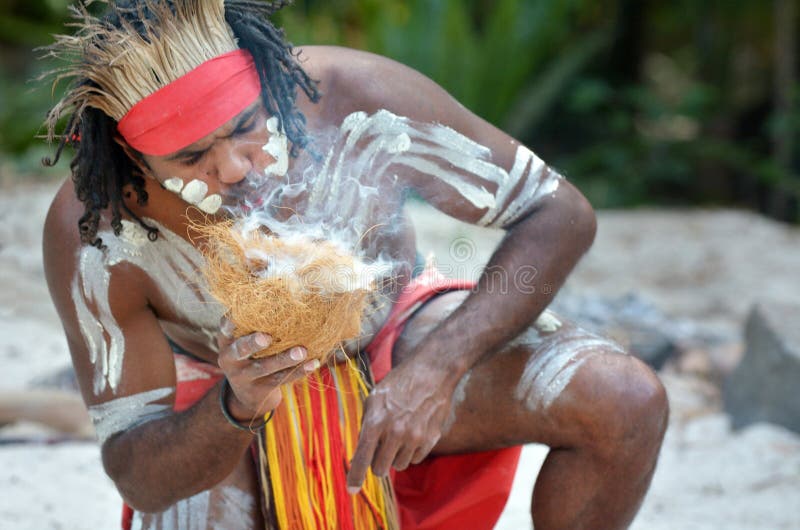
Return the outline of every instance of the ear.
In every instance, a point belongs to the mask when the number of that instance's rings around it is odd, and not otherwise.
[[[120,135],[116,134],[113,139],[121,148],[132,162],[136,165],[143,175],[149,178],[155,179],[149,166],[143,157],[141,153],[131,147]]]

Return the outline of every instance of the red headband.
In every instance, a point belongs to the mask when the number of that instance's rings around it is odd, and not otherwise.
[[[135,104],[118,123],[117,129],[130,146],[142,153],[155,156],[162,156],[173,153],[203,138],[233,118],[255,101],[261,90],[260,80],[251,55],[248,51],[240,49],[211,59]]]

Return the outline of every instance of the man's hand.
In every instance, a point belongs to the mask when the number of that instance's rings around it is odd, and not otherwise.
[[[232,340],[231,333],[233,326],[228,319],[223,319],[219,341],[220,350],[218,363],[227,378],[233,392],[229,397],[229,410],[236,419],[246,421],[262,416],[277,407],[281,400],[280,386],[302,378],[321,367],[317,359],[306,362],[307,350],[302,347],[295,347],[275,355],[253,360],[253,355],[267,348],[273,339],[265,333],[255,333]]]
[[[395,368],[377,385],[365,402],[365,409],[359,441],[347,477],[348,490],[352,494],[359,490],[366,476],[367,470],[371,465],[374,475],[387,476],[390,466],[402,471],[412,463],[417,464],[427,456],[441,437],[444,423],[450,411],[454,386],[442,383],[450,378],[434,370],[421,370],[418,364],[406,362]]]

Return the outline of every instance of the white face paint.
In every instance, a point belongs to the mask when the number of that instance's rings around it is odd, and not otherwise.
[[[536,352],[527,362],[515,391],[515,397],[524,403],[529,410],[543,410],[549,407],[567,387],[576,373],[585,362],[595,356],[611,352],[625,353],[619,346],[607,339],[584,330],[576,328],[542,337],[537,329],[536,334],[540,339],[536,346]]]
[[[181,192],[181,198],[191,204],[195,205],[205,198],[208,192],[208,185],[203,181],[195,179],[191,181],[185,186]]]
[[[191,181],[184,187],[184,181],[177,177],[173,177],[164,181],[163,185],[167,190],[179,195],[185,201],[197,207],[204,212],[213,215],[219,210],[222,204],[222,197],[218,194],[212,194],[207,196],[208,192],[208,187],[206,183],[196,179]]]
[[[220,208],[222,204],[222,197],[218,194],[213,194],[208,196],[196,204],[199,209],[204,212],[211,215],[215,214]]]
[[[208,293],[206,285],[199,271],[203,264],[202,255],[186,241],[153,220],[144,220],[159,230],[159,238],[153,242],[148,241],[146,231],[137,224],[122,220],[123,230],[119,237],[109,230],[98,232],[106,247],[103,251],[90,245],[80,249],[78,270],[71,289],[80,328],[90,354],[90,360],[95,367],[94,391],[96,395],[109,388],[116,393],[122,372],[125,344],[122,330],[111,312],[109,300],[109,290],[112,268],[121,263],[128,263],[141,269],[152,279],[165,299],[170,301],[175,315],[181,322],[190,326],[212,351],[216,350],[215,333],[224,310]]]
[[[274,163],[265,168],[265,175],[270,176],[272,175],[280,177],[285,176],[288,170],[289,158],[288,139],[283,130],[280,130],[278,124],[278,118],[273,116],[267,120],[267,127],[270,137],[267,144],[263,146],[263,150],[275,159]]]
[[[154,403],[174,393],[175,388],[161,388],[115,399],[88,408],[89,415],[93,421],[98,441],[101,446],[114,434],[125,431],[153,420],[161,418],[170,414],[172,408],[170,405]]]
[[[167,190],[172,192],[178,194],[182,191],[184,184],[183,180],[177,177],[173,177],[168,179],[164,182],[164,186]]]

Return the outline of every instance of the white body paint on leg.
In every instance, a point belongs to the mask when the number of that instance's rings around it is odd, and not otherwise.
[[[88,412],[94,424],[98,441],[101,447],[112,435],[163,417],[171,413],[172,407],[166,404],[154,403],[176,392],[174,388],[165,387],[115,399],[88,408]]]
[[[109,300],[109,289],[113,267],[122,263],[128,263],[141,269],[152,279],[166,300],[171,301],[173,310],[178,317],[204,335],[206,346],[216,351],[215,333],[224,310],[208,293],[206,285],[198,271],[204,262],[201,254],[187,242],[155,221],[146,218],[145,222],[159,230],[159,237],[155,242],[148,241],[146,231],[137,224],[122,220],[123,230],[119,237],[109,230],[97,233],[107,247],[102,250],[92,246],[85,246],[80,250],[78,270],[71,289],[81,331],[89,351],[91,363],[95,366],[94,393],[99,394],[109,388],[115,393],[122,374],[125,346],[123,333],[111,311]]]
[[[537,331],[535,341],[529,344],[537,349],[527,362],[515,391],[515,397],[524,403],[529,410],[543,410],[549,407],[567,387],[581,366],[588,360],[597,355],[611,351],[625,353],[622,349],[610,340],[581,329],[577,328],[545,336],[541,334],[541,330]]]

